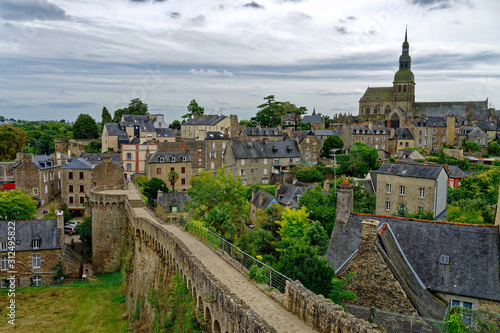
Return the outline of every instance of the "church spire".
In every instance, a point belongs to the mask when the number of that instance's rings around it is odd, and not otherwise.
[[[402,54],[409,54],[409,44],[407,38],[407,28],[406,26],[405,33],[405,39],[402,46]]]

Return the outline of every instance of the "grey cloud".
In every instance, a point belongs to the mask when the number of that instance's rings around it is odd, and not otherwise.
[[[252,2],[244,4],[243,7],[249,8],[260,9],[264,9],[264,6],[261,5],[253,1]]]
[[[32,21],[39,20],[43,21],[54,20],[65,20],[67,17],[65,11],[55,4],[45,0],[2,0],[0,3],[0,17],[7,20],[22,21]]]
[[[471,1],[467,0],[409,0],[409,3],[413,5],[419,6],[423,8],[425,8],[429,10],[436,10],[447,9],[457,5],[465,5],[469,7],[472,7]]]
[[[192,20],[192,22],[198,25],[201,25],[205,23],[206,22],[206,18],[202,15],[199,15],[195,17]]]
[[[181,14],[178,12],[170,12],[170,17],[173,19],[177,19],[181,17]]]
[[[357,19],[357,17],[353,16],[349,16],[348,15],[347,20],[352,21],[358,20]]]
[[[61,109],[77,109],[97,106],[100,104],[95,103],[79,102],[81,103],[75,102],[69,102],[65,103],[47,103],[39,104],[39,106],[43,107],[47,107]]]
[[[340,34],[344,35],[350,33],[347,30],[347,28],[343,26],[336,26],[334,27],[336,31]]]

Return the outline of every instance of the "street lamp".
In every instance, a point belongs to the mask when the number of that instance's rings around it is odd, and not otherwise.
[[[340,148],[329,149],[330,156],[334,155],[333,156],[334,160],[334,178],[335,198],[337,195],[336,178],[336,152],[340,150]]]

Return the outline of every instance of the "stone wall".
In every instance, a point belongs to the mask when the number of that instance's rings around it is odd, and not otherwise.
[[[283,304],[286,309],[294,313],[298,316],[314,329],[321,333],[335,332],[347,332],[356,333],[360,332],[367,333],[371,333],[380,332],[375,324],[371,324],[348,313],[340,306],[323,297],[322,295],[316,295],[311,292],[298,283],[292,283],[287,280]]]
[[[500,302],[491,300],[480,299],[479,302],[479,310],[482,311],[490,313],[500,314]]]

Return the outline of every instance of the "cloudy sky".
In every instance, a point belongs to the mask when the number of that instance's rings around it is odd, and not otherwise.
[[[359,99],[368,86],[391,86],[407,25],[418,101],[443,101],[488,100],[500,110],[500,0],[370,0],[342,1],[308,0],[142,0],[0,0],[0,115],[17,119],[58,119],[75,120],[79,113],[88,113],[99,121],[103,105],[111,111],[126,106],[131,99],[138,97],[150,106],[150,112],[165,114],[167,122],[180,118],[192,98],[196,99],[207,113],[237,114],[241,120],[252,117],[265,96],[274,94],[279,101],[287,101],[330,116],[338,112],[357,114]]]

